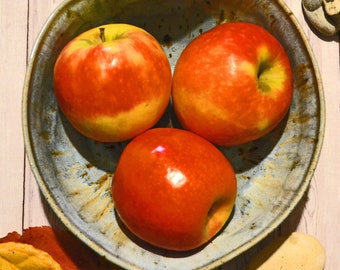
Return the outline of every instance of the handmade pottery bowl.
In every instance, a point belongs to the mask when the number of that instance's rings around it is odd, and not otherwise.
[[[123,268],[136,269],[196,269],[212,269],[239,255],[267,236],[289,215],[306,191],[312,177],[319,156],[324,134],[325,111],[322,85],[317,65],[305,36],[293,14],[282,1],[260,0],[211,0],[207,1],[183,0],[66,0],[52,13],[38,37],[30,58],[24,87],[22,115],[25,144],[31,168],[45,198],[60,219],[71,231],[96,252]],[[211,242],[202,248],[191,252],[177,253],[157,249],[138,240],[124,229],[115,213],[110,191],[111,180],[118,160],[125,143],[105,144],[95,142],[82,136],[74,130],[59,110],[53,91],[53,68],[58,54],[68,41],[85,30],[107,23],[128,23],[144,28],[158,39],[163,46],[173,68],[182,50],[190,41],[201,33],[221,23],[227,23],[233,21],[245,21],[255,23],[267,29],[282,43],[290,58],[294,74],[294,98],[288,115],[274,131],[259,140],[240,146],[220,149],[230,160],[237,174],[238,194],[233,215],[224,228]],[[168,125],[171,114],[166,113],[159,125]]]

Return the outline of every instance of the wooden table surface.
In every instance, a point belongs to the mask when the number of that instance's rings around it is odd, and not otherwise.
[[[21,232],[23,228],[42,225],[48,225],[55,226],[59,221],[41,195],[25,155],[21,122],[21,105],[23,84],[28,57],[37,36],[47,18],[62,0],[42,0],[10,1],[0,0],[0,150],[0,238],[13,230]],[[323,244],[327,255],[326,270],[340,269],[340,254],[339,250],[340,236],[339,228],[340,224],[340,142],[340,80],[339,57],[339,37],[324,38],[315,33],[306,22],[301,7],[301,2],[297,0],[285,0],[287,4],[297,18],[305,32],[312,48],[320,70],[323,82],[326,105],[326,127],[325,136],[320,158],[309,189],[307,193],[294,211],[273,234],[246,253],[236,258],[222,267],[222,269],[242,269],[251,255],[277,236],[295,231],[305,232],[314,236]]]

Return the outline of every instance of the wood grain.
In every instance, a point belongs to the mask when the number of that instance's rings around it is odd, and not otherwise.
[[[0,167],[1,171],[0,182],[0,237],[11,231],[20,231],[26,227],[44,225],[61,226],[59,221],[41,195],[25,156],[21,124],[21,106],[22,92],[27,60],[42,26],[61,0],[42,0],[10,1],[0,0],[0,61]],[[305,20],[301,7],[301,2],[294,0],[286,0],[287,5],[293,12],[307,36],[319,67],[323,82],[326,105],[326,127],[325,138],[320,158],[309,189],[297,207],[282,225],[259,244],[245,253],[224,265],[219,269],[243,269],[249,260],[259,250],[279,236],[296,231],[309,233],[319,239],[326,249],[327,259],[325,270],[340,269],[340,258],[338,250],[340,235],[337,228],[340,223],[340,175],[339,171],[340,155],[340,78],[339,55],[339,37],[326,38],[318,35]]]
[[[0,33],[1,37],[0,46],[0,74],[1,78],[0,83],[0,165],[1,172],[0,191],[0,230],[2,234],[10,228],[21,230],[22,225],[23,207],[23,198],[24,162],[25,158],[24,151],[23,138],[21,128],[21,100],[26,63],[27,53],[27,5],[26,1],[0,1]]]

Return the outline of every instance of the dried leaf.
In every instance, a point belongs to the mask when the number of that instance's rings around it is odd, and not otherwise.
[[[12,242],[0,243],[0,270],[10,270],[14,269],[27,270],[35,269],[46,270],[62,270],[61,266],[46,252],[36,248],[31,245],[27,244]]]

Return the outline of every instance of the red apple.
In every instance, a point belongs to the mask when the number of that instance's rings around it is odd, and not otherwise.
[[[229,146],[241,144],[260,138],[274,129],[284,117],[289,109],[293,93],[293,77],[290,62],[285,50],[278,40],[265,29],[252,23],[234,22],[217,26],[197,37],[185,48],[179,58],[174,71],[172,93],[174,108],[176,114],[183,127],[196,133],[216,144]]]
[[[133,139],[124,150],[121,156],[114,175],[112,187],[112,193],[115,207],[121,219],[130,231],[143,240],[153,245],[164,249],[181,251],[194,249],[208,242],[223,226],[230,215],[234,206],[237,190],[236,180],[234,170],[224,155],[211,143],[199,136],[186,130],[171,128],[156,128],[149,130]]]
[[[62,50],[56,62],[54,70],[54,89],[57,100],[62,111],[71,124],[82,134],[95,140],[105,142],[113,142],[127,140],[150,128],[159,120],[166,109],[170,99],[172,77],[170,64],[162,47],[154,37],[141,28],[125,24],[110,24],[94,28],[81,34],[69,42]]]

